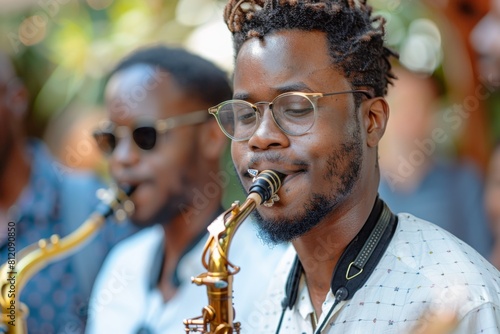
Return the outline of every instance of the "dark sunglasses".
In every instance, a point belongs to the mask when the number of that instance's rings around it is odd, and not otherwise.
[[[137,146],[143,150],[149,150],[153,149],[156,143],[158,135],[165,133],[170,130],[181,126],[198,124],[207,120],[209,116],[208,112],[204,110],[194,112],[156,121],[151,125],[139,124],[132,131],[132,137]],[[118,138],[121,138],[127,135],[131,130],[125,126],[117,126],[109,122],[105,130],[98,129],[93,132],[93,136],[99,148],[104,154],[108,155],[112,154],[118,143]]]

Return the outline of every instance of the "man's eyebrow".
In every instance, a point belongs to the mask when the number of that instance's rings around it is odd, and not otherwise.
[[[285,84],[287,85],[280,86],[275,89],[278,94],[294,91],[303,92],[305,91],[312,92],[311,88],[303,82],[296,82],[298,83]]]
[[[298,83],[288,84],[274,88],[270,88],[275,92],[276,96],[281,94],[283,93],[296,91],[301,92],[312,92],[311,88],[304,83],[302,82],[296,82]],[[252,96],[248,93],[240,92],[241,93],[236,93],[233,95],[233,99],[246,100],[247,100]]]
[[[233,95],[233,99],[244,100],[248,100],[250,96],[248,93],[236,93],[234,94]]]

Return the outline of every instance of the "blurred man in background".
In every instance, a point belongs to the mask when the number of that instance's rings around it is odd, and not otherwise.
[[[478,23],[472,31],[470,40],[472,45],[478,56],[478,62],[477,66],[482,80],[486,82],[491,88],[500,89],[500,0],[490,0],[490,10]]]
[[[0,53],[0,229],[1,264],[8,260],[7,225],[15,228],[15,248],[17,257],[22,249],[54,234],[64,237],[75,230],[86,220],[97,204],[96,190],[103,185],[93,174],[85,172],[74,173],[52,158],[44,143],[36,139],[28,138],[24,130],[24,121],[28,111],[28,93],[20,78],[16,76],[13,64],[5,54]],[[46,259],[41,264],[43,269],[32,277],[21,291],[17,291],[19,301],[25,303],[29,309],[29,316],[27,320],[29,334],[72,333],[83,333],[86,320],[88,299],[94,279],[107,251],[119,240],[130,232],[128,228],[110,224],[104,226],[95,239],[87,246],[71,257],[65,257],[49,265]],[[23,319],[17,319],[18,327]]]
[[[387,98],[391,108],[391,118],[380,146],[381,181],[379,187],[380,194],[395,211],[410,213],[436,224],[450,232],[473,247],[486,258],[490,258],[493,241],[483,206],[483,182],[479,170],[472,162],[459,159],[442,150],[452,138],[449,127],[445,127],[448,120],[447,116],[440,113],[440,89],[436,79],[424,73],[416,73],[401,67],[396,67],[394,71],[398,79],[389,89]]]
[[[231,168],[221,169],[220,162],[227,143],[216,122],[208,113],[207,108],[218,101],[230,98],[232,94],[226,74],[211,63],[181,49],[157,46],[138,50],[121,61],[112,72],[105,88],[108,121],[96,131],[95,136],[100,148],[109,156],[111,174],[117,182],[134,185],[138,188],[132,196],[136,209],[132,221],[143,230],[118,245],[108,257],[96,283],[91,301],[88,333],[131,333],[180,333],[184,331],[183,320],[201,315],[202,308],[207,305],[206,288],[191,284],[191,277],[206,271],[201,262],[203,248],[208,237],[207,226],[222,212],[221,201],[224,189],[233,173]],[[234,301],[237,321],[241,321],[244,328],[256,295],[265,287],[268,279],[281,254],[279,247],[271,252],[257,237],[252,224],[247,222],[242,225],[236,234],[229,260],[242,268],[234,280]]]
[[[492,263],[498,268],[500,269],[500,142],[498,142],[491,157],[486,180],[485,201],[485,205],[495,240],[495,242],[491,258]]]
[[[479,73],[481,82],[486,86],[486,91],[487,103],[494,118],[498,123],[493,125],[494,133],[497,142],[491,154],[489,165],[487,170],[485,196],[485,205],[495,241],[491,261],[498,268],[500,268],[500,156],[500,139],[498,131],[500,131],[500,75],[500,0],[491,0],[489,12],[478,22],[471,34],[470,41],[474,49],[478,55],[478,62],[477,66]]]

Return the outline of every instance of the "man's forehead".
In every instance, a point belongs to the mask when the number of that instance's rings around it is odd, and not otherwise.
[[[258,59],[264,57],[271,56],[276,58],[276,64],[281,59],[292,55],[295,57],[300,56],[306,59],[315,59],[320,58],[325,60],[330,59],[328,49],[328,42],[326,33],[319,31],[308,31],[296,29],[290,29],[288,30],[281,30],[270,33],[262,37],[254,37],[247,40],[243,43],[238,53],[237,59],[241,56],[256,58]],[[296,59],[296,63],[302,59]]]
[[[236,61],[234,76],[234,85],[235,97],[239,94],[250,94],[265,87],[273,89],[274,93],[282,93],[281,87],[290,87],[302,85],[303,88],[291,89],[297,91],[314,91],[327,89],[323,86],[326,82],[331,87],[331,80],[342,81],[344,76],[342,70],[335,66],[329,52],[325,34],[321,32],[307,32],[299,30],[289,30],[266,35],[264,39],[254,38],[246,41],[241,48]]]
[[[284,30],[267,35],[263,38],[251,38],[244,43],[241,48],[236,59],[234,80],[236,81],[250,75],[255,77],[261,75],[261,79],[279,81],[284,79],[289,80],[296,81],[308,76],[312,76],[325,70],[333,68],[326,37],[324,33],[317,31],[310,32],[299,30]]]
[[[120,92],[129,94],[134,92],[145,91],[152,91],[162,83],[171,79],[171,75],[157,66],[146,64],[137,64],[120,70],[113,74],[108,83],[106,89],[110,93],[116,93]]]

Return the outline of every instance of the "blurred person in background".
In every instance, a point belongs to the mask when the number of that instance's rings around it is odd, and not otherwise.
[[[96,171],[100,175],[108,177],[106,162],[97,146],[91,133],[103,118],[104,112],[100,106],[80,105],[71,105],[62,112],[52,117],[46,127],[43,139],[55,157],[65,165],[72,169],[80,169]]]
[[[131,195],[137,209],[130,219],[143,230],[116,246],[107,258],[96,282],[91,301],[87,334],[112,333],[184,333],[183,320],[201,315],[201,309],[207,305],[206,288],[191,284],[191,277],[206,271],[201,262],[203,249],[208,237],[207,226],[222,212],[221,199],[229,178],[234,171],[221,168],[221,158],[228,142],[207,108],[219,101],[231,98],[232,94],[226,74],[211,63],[182,49],[159,46],[154,46],[137,50],[121,61],[111,73],[105,88],[105,96],[108,122],[95,131],[95,137],[100,147],[108,157],[111,175],[119,182],[134,185],[138,189]],[[237,319],[245,329],[255,297],[265,286],[282,253],[279,247],[270,251],[257,236],[253,224],[245,221],[237,231],[229,258],[231,262],[241,267],[241,271],[234,279],[234,301]],[[168,123],[172,124],[171,128],[163,128]]]
[[[381,142],[380,150],[381,181],[379,189],[381,195],[396,212],[408,212],[436,224],[452,233],[473,247],[486,258],[490,258],[493,241],[483,206],[483,183],[480,172],[472,163],[445,157],[442,150],[443,145],[452,138],[452,134],[438,119],[440,89],[435,79],[427,75],[415,73],[397,66],[394,70],[398,79],[393,86],[389,88],[388,99],[391,106],[391,120],[388,124],[385,135]]]
[[[500,111],[500,0],[490,0],[489,12],[479,21],[471,32],[470,41],[473,48],[478,55],[477,67],[481,81],[487,88],[487,103],[493,115],[496,115],[497,124],[493,124],[494,131],[500,131],[499,117]],[[493,133],[496,138],[497,142],[492,152],[487,172],[485,192],[485,206],[488,214],[489,222],[494,234],[494,238],[495,242],[491,259],[492,263],[498,268],[500,268],[500,140],[500,133]]]
[[[89,172],[74,173],[53,158],[42,141],[26,136],[24,122],[28,112],[28,93],[21,79],[17,76],[12,62],[6,54],[0,53],[0,229],[1,264],[7,262],[7,223],[15,223],[15,245],[17,256],[22,249],[54,234],[64,237],[78,228],[94,210],[97,203],[96,190],[102,186],[101,181]],[[27,321],[29,334],[74,333],[83,333],[86,320],[88,300],[93,282],[106,253],[119,240],[130,233],[129,227],[110,224],[104,226],[102,230],[89,244],[76,254],[56,261],[38,272],[30,279],[20,293],[19,302],[25,303],[29,309]],[[22,319],[17,319],[19,327]]]
[[[489,12],[479,21],[471,32],[470,41],[473,48],[476,52],[478,54],[477,67],[482,80],[492,89],[500,90],[500,0],[491,0]]]
[[[486,182],[485,197],[485,205],[493,232],[495,242],[492,254],[491,261],[496,267],[500,269],[500,141],[496,145],[490,160]]]

